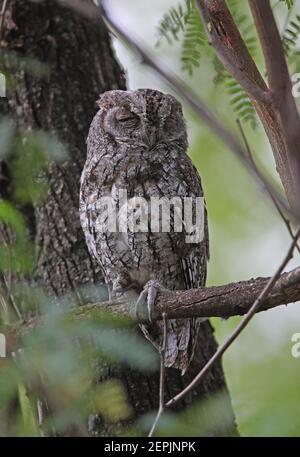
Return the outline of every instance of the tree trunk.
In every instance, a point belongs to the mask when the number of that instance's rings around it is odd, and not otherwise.
[[[49,190],[46,199],[40,206],[23,208],[38,250],[38,260],[35,280],[57,297],[71,291],[79,303],[85,300],[78,292],[80,286],[101,281],[100,269],[92,260],[88,253],[80,226],[78,212],[78,201],[80,174],[85,160],[86,148],[85,142],[89,125],[96,111],[96,101],[100,93],[110,89],[125,88],[124,75],[114,56],[108,31],[103,23],[89,21],[51,1],[33,3],[26,0],[10,0],[5,19],[1,46],[4,51],[17,53],[19,57],[32,57],[47,64],[50,73],[45,80],[31,76],[19,68],[16,73],[17,87],[9,93],[6,100],[1,99],[1,112],[8,110],[16,120],[18,125],[30,129],[41,129],[55,132],[59,139],[67,146],[68,158],[64,163],[51,165],[48,171]],[[110,376],[118,377],[125,385],[134,414],[132,420],[158,407],[159,375],[140,373],[123,367],[110,371]],[[174,369],[167,370],[167,391],[168,397],[179,392],[188,380],[192,378],[216,350],[217,346],[211,325],[207,322],[202,325],[196,352],[198,356],[188,374],[183,377]],[[221,364],[217,363],[201,384],[183,403],[176,405],[176,409],[181,409],[194,398],[206,398],[221,390],[225,392],[225,400],[230,420],[221,430],[213,430],[212,434],[226,435],[237,433],[229,395],[227,391]],[[113,435],[117,431],[100,420],[98,424],[99,435]],[[2,196],[9,198],[9,184],[2,188]],[[3,163],[3,170],[9,178],[9,166]],[[4,1],[0,0],[1,8]]]

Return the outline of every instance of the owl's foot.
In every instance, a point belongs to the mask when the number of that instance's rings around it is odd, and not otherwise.
[[[157,280],[150,280],[145,286],[139,297],[137,301],[135,310],[136,314],[136,318],[140,321],[148,321],[152,323],[154,317],[155,305],[156,296],[159,291],[166,291],[168,290],[161,286]]]

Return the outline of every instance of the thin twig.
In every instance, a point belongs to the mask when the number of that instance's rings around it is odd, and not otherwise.
[[[266,296],[270,292],[283,271],[293,256],[293,253],[298,239],[300,235],[300,228],[298,228],[295,238],[290,246],[286,255],[278,268],[256,300],[248,312],[233,332],[223,344],[219,348],[189,385],[178,394],[167,402],[165,408],[172,406],[188,394],[202,379],[211,368],[217,360],[221,358],[225,352],[232,344],[246,327],[257,311]]]
[[[0,14],[0,40],[2,39],[3,31],[3,27],[5,15],[9,0],[4,0]]]
[[[292,229],[290,221],[286,217],[280,206],[275,198],[272,193],[270,193],[268,188],[265,189],[268,193],[274,205],[283,221],[286,226],[289,233],[292,239],[296,239]],[[256,170],[258,169],[255,161],[248,141],[244,130],[239,118],[236,121],[246,148],[248,155],[248,156],[251,161],[253,166]],[[296,247],[299,253],[300,253],[300,248],[297,242]]]
[[[162,314],[163,322],[163,341],[160,353],[160,378],[159,401],[159,405],[158,412],[148,436],[152,437],[154,433],[160,418],[164,412],[165,406],[164,398],[165,390],[165,354],[167,346],[167,316],[165,312]]]

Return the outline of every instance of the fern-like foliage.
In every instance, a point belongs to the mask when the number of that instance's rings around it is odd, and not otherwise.
[[[291,9],[292,8],[294,4],[294,0],[280,0],[280,1],[285,3],[288,8],[289,9]]]
[[[169,44],[179,40],[180,36],[184,31],[192,9],[194,8],[194,4],[193,0],[184,0],[175,7],[171,7],[168,12],[164,14],[161,20],[157,29],[159,38],[157,44],[158,46],[162,39],[166,39]]]
[[[194,0],[183,0],[175,7],[171,7],[163,16],[157,29],[158,33],[158,39],[157,44],[158,46],[163,39],[170,45],[177,41],[181,40],[182,44],[181,60],[182,64],[182,69],[192,75],[194,69],[199,67],[203,49],[206,45],[206,50],[210,51],[210,49],[202,21],[197,7]],[[235,11],[239,0],[228,0],[227,3],[231,11]]]
[[[200,67],[201,49],[206,43],[206,37],[203,29],[203,25],[197,9],[196,8],[192,8],[186,22],[182,47],[182,52],[181,57],[182,67],[183,71],[187,71],[189,74],[191,76],[195,67]]]
[[[199,15],[199,12],[195,4],[194,0],[185,0],[181,3],[179,3],[177,7],[172,7],[163,17],[159,25],[158,30],[159,39],[157,45],[164,38],[170,45],[175,41],[182,40],[182,48],[181,57],[182,69],[192,75],[194,68],[200,66],[201,48],[207,44],[207,40],[204,31],[203,25]]]
[[[282,33],[282,42],[283,46],[288,62],[291,67],[292,71],[296,71],[296,72],[300,71],[300,49],[299,45],[300,41],[300,16],[298,13],[297,15],[293,15],[291,19],[287,23]],[[290,11],[288,16],[291,16]]]
[[[232,108],[241,121],[250,122],[254,126],[256,123],[256,114],[246,94],[241,87],[230,75],[219,60],[215,56],[212,52],[207,40],[202,21],[194,0],[183,0],[176,7],[172,7],[162,18],[158,27],[158,38],[157,46],[162,40],[166,40],[170,46],[176,41],[181,41],[182,45],[181,56],[182,70],[192,76],[194,69],[199,67],[204,48],[211,55],[214,63],[216,72],[215,81],[218,84],[224,84],[230,96]],[[239,2],[236,0],[228,0],[227,4],[234,17],[241,33],[251,54],[255,55],[257,48],[257,39],[253,32],[253,25],[246,14],[238,14],[238,6]]]
[[[225,85],[230,96],[230,103],[237,117],[241,122],[250,123],[253,129],[257,126],[257,117],[256,112],[250,100],[245,92],[237,81],[227,72]]]
[[[249,98],[246,93],[240,85],[227,71],[220,61],[216,57],[214,60],[214,65],[216,72],[215,83],[224,85],[230,97],[230,104],[234,112],[241,122],[250,123],[253,129],[257,126],[257,114]],[[257,38],[253,33],[253,24],[249,20],[248,16],[236,13],[235,20],[239,27],[241,34],[250,53],[254,58],[256,54],[258,46]]]
[[[230,104],[237,118],[243,123],[250,123],[254,130],[257,125],[257,115],[255,110],[249,98],[246,93],[240,85],[231,75],[225,68],[216,56],[213,63],[216,72],[215,81],[216,85],[223,85],[228,93],[230,100]]]

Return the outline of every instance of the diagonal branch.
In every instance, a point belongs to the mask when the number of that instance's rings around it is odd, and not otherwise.
[[[277,211],[284,223],[292,239],[296,238],[295,237],[291,224],[289,220],[285,215],[280,206],[274,197],[270,192],[269,189],[265,189],[269,194],[272,201]],[[237,124],[244,142],[246,150],[247,150],[248,156],[252,162],[253,168],[257,170],[258,169],[255,161],[249,144],[242,125],[239,118],[238,120],[237,118]],[[298,243],[297,242],[296,248],[300,254],[300,248]]]
[[[272,102],[272,98],[268,88],[255,63],[230,13],[225,1],[221,0],[197,0],[197,4],[200,10],[209,41],[217,53],[219,58],[225,67],[240,84],[249,95],[251,99],[255,102],[256,100],[267,104]]]
[[[255,300],[248,312],[232,333],[218,349],[212,357],[208,361],[194,379],[178,394],[167,402],[166,407],[172,406],[186,396],[189,392],[193,390],[211,368],[223,355],[227,350],[239,336],[247,326],[261,306],[263,302],[275,286],[280,277],[281,274],[293,256],[293,253],[298,239],[300,235],[300,228],[299,228],[284,258],[274,274],[269,280],[259,295]]]

